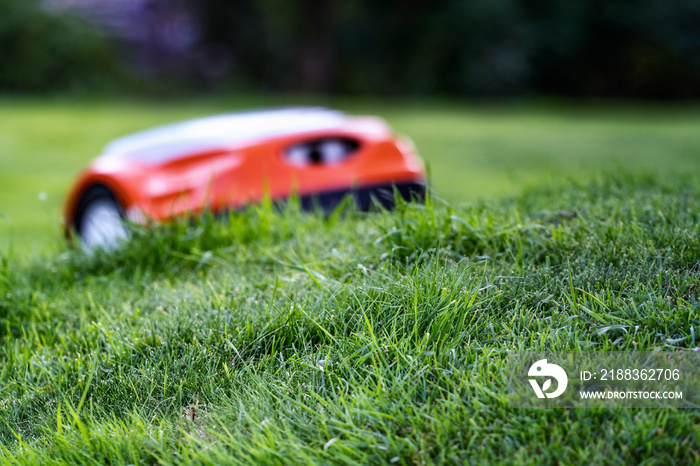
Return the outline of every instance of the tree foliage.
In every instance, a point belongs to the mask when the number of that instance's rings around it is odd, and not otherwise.
[[[143,5],[144,12],[159,5],[182,10],[193,17],[192,29],[198,32],[199,41],[180,58],[180,66],[150,75],[160,84],[173,78],[184,86],[199,87],[203,82],[218,89],[400,94],[440,94],[488,96],[535,94],[669,99],[700,98],[700,2],[692,0],[322,0],[150,0]],[[94,34],[73,18],[48,13],[40,8],[40,0],[0,0],[0,91],[29,91],[80,87],[99,88],[115,81],[125,57],[102,36]],[[161,25],[171,32],[177,25]]]
[[[666,98],[700,97],[700,3],[693,0],[569,0],[565,2],[552,0],[391,0],[379,2],[371,0],[301,0],[293,3],[281,0],[204,0],[192,2],[204,25],[204,41],[226,49],[231,65],[227,78],[268,89],[323,90],[346,92],[439,93],[490,95],[509,95],[531,92],[586,96],[609,96]]]
[[[37,0],[0,0],[0,91],[18,92],[73,89],[80,88],[102,89],[121,78],[122,70],[114,48],[103,38],[74,18],[49,13],[43,10]]]

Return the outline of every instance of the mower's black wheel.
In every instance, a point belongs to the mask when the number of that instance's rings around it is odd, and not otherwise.
[[[118,244],[120,240],[128,237],[128,232],[124,223],[124,211],[113,192],[103,185],[96,185],[87,189],[80,200],[76,210],[74,226],[83,246],[87,251],[99,247],[105,249],[112,248]]]

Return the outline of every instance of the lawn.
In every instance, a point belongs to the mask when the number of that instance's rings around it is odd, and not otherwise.
[[[471,202],[480,199],[490,199],[518,193],[525,187],[555,182],[561,178],[577,178],[618,171],[687,173],[697,169],[700,150],[700,109],[628,106],[575,106],[560,104],[513,105],[357,100],[322,100],[318,98],[268,97],[149,103],[138,102],[90,101],[0,100],[0,251],[15,250],[22,254],[32,250],[43,250],[56,244],[60,235],[60,209],[71,181],[108,141],[119,136],[156,125],[209,114],[275,105],[328,105],[359,114],[377,114],[386,118],[398,132],[410,136],[430,167],[435,194],[451,203]]]
[[[162,104],[3,101],[0,111],[0,205],[6,217],[2,239],[12,245],[0,263],[0,456],[6,463],[133,464],[308,463],[530,463],[687,464],[700,462],[700,415],[695,410],[627,409],[518,410],[507,407],[507,350],[682,351],[697,347],[700,246],[698,232],[700,191],[692,172],[700,166],[700,111],[675,108],[626,107],[504,106],[448,103],[334,102],[336,107],[384,115],[398,131],[409,134],[430,165],[436,195],[425,206],[406,205],[389,214],[340,213],[329,218],[301,213],[292,205],[282,213],[262,205],[219,221],[208,218],[149,230],[137,229],[127,248],[89,256],[61,245],[55,218],[69,178],[110,138],[151,124],[266,102],[233,101]]]

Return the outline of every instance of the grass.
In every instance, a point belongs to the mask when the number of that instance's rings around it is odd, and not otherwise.
[[[586,178],[599,173],[622,171],[629,172],[686,173],[698,169],[697,154],[700,149],[700,108],[675,107],[543,104],[495,104],[417,102],[281,97],[261,97],[169,102],[58,101],[0,99],[0,251],[16,250],[18,254],[51,248],[59,236],[60,208],[72,180],[101,150],[110,139],[151,126],[209,114],[276,105],[326,105],[357,114],[377,114],[386,118],[398,133],[410,135],[430,167],[434,187],[438,196],[454,204],[513,195],[530,186],[555,182],[562,177]]]
[[[363,214],[350,210],[328,218],[300,213],[294,204],[282,212],[263,205],[216,222],[211,217],[153,229],[135,228],[133,240],[122,250],[90,256],[67,249],[46,232],[47,250],[35,256],[17,248],[1,256],[0,276],[0,460],[9,463],[131,464],[308,463],[603,463],[686,464],[700,462],[700,414],[693,410],[517,410],[508,408],[506,367],[508,350],[685,350],[697,348],[700,247],[698,240],[700,190],[692,175],[698,138],[690,128],[697,118],[691,111],[643,110],[641,116],[620,108],[604,112],[483,108],[460,111],[447,105],[410,113],[397,106],[383,109],[394,126],[411,134],[432,165],[434,183],[448,202],[432,197],[426,205],[402,205],[392,214]],[[101,114],[109,121],[111,112],[88,104],[76,113]],[[479,190],[464,180],[494,179]],[[516,170],[512,178],[496,172],[506,163]],[[94,131],[113,132],[102,120]],[[128,104],[113,111],[128,116]],[[552,179],[558,169],[571,176]],[[568,162],[552,163],[558,152]],[[576,145],[565,136],[579,134]],[[62,158],[51,163],[72,165]],[[628,150],[623,144],[638,139]]]

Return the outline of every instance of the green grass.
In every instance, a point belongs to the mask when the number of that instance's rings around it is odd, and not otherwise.
[[[63,247],[50,226],[32,240],[49,245],[43,254],[29,254],[19,246],[2,256],[0,270],[0,459],[8,463],[132,464],[319,463],[602,463],[687,464],[700,462],[700,414],[693,410],[629,409],[509,410],[506,367],[509,350],[685,350],[697,347],[700,246],[698,239],[700,189],[694,179],[697,112],[677,110],[506,108],[376,104],[398,130],[409,133],[430,163],[437,192],[449,202],[434,197],[425,205],[402,205],[393,213],[369,214],[348,211],[329,217],[299,213],[293,204],[281,213],[265,204],[216,222],[208,217],[164,227],[135,229],[132,241],[122,250],[90,256]],[[61,135],[70,125],[57,117],[73,108],[75,121],[95,121],[91,142],[98,148],[104,136],[149,121],[174,119],[173,107],[40,105],[10,102],[26,123],[39,112],[56,126],[47,140],[26,141],[14,132],[15,144],[51,148],[63,156],[32,168],[13,155],[8,163],[27,178],[11,192],[28,193],[32,174],[54,183],[46,209],[62,184],[61,173],[92,154],[66,155],[87,142]],[[19,216],[11,225],[25,237],[37,226]],[[181,117],[209,106],[179,108]],[[2,184],[3,202],[11,191]]]
[[[641,171],[668,173],[686,173],[698,169],[697,155],[700,150],[700,108],[633,106],[574,106],[562,104],[506,105],[455,103],[413,103],[367,100],[324,100],[319,98],[269,97],[265,98],[222,98],[214,100],[147,103],[140,102],[88,101],[0,100],[0,251],[15,250],[19,253],[45,249],[55,244],[60,234],[59,222],[61,205],[72,181],[109,140],[151,126],[209,114],[264,106],[310,104],[327,105],[360,114],[376,114],[385,117],[399,133],[409,135],[430,167],[433,185],[438,196],[455,204],[516,194],[525,187],[555,182],[562,177],[586,178],[596,173]],[[40,193],[45,193],[46,201],[39,200]]]

